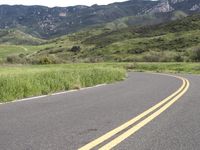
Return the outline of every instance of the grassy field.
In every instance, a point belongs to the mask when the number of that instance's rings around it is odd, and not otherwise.
[[[55,65],[33,66],[0,66],[0,102],[6,102],[18,99],[47,94],[60,91],[64,91],[72,89],[78,89],[83,87],[87,87],[99,84],[106,83],[110,83],[116,81],[123,80],[126,74],[125,70],[121,68],[115,68],[111,66],[107,66],[106,68],[104,64],[101,65],[97,64],[94,65],[90,64],[70,64],[66,65]]]
[[[29,34],[27,34],[19,30],[15,29],[8,29],[10,30],[4,29],[6,30],[0,30],[0,44],[4,44],[17,45],[37,45],[42,43],[46,41],[39,38],[34,37]]]
[[[53,46],[50,44],[40,45],[36,46],[32,45],[4,45],[6,44],[2,45],[0,43],[0,58],[2,59],[7,57],[8,56],[23,54],[29,55],[34,53],[40,50],[45,49]]]
[[[123,65],[125,69],[132,70],[140,72],[146,71],[155,72],[173,73],[177,73],[190,74],[200,74],[200,63],[128,63],[130,64],[125,64]]]
[[[91,86],[103,83],[109,83],[125,79],[126,74],[125,70],[136,71],[140,72],[143,71],[159,72],[174,73],[181,73],[200,74],[200,63],[106,63],[86,64],[82,64],[71,64],[49,65],[2,65],[0,68],[0,102],[5,102],[28,97],[41,95],[45,94],[49,94],[55,92],[68,90],[73,89],[79,89],[79,88]]]

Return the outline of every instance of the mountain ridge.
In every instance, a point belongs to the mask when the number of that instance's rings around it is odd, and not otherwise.
[[[5,5],[0,5],[0,29],[11,29],[15,28],[21,31],[32,35],[37,37],[44,38],[51,38],[75,32],[84,28],[92,25],[103,24],[108,23],[113,21],[124,17],[135,16],[149,15],[157,13],[159,14],[166,13],[170,13],[174,11],[180,10],[188,14],[198,12],[200,11],[200,5],[198,0],[162,0],[158,1],[142,0],[132,0],[129,1],[114,3],[107,5],[92,5],[91,7],[87,6],[81,5],[66,7],[55,7],[51,8],[44,6],[39,6],[37,5],[33,6],[13,5],[15,6]],[[135,25],[134,23],[130,25]]]

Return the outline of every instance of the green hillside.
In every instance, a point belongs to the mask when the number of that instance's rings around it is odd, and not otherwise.
[[[40,44],[45,41],[44,40],[34,37],[21,31],[13,29],[9,29],[11,30],[0,30],[0,44],[10,44],[19,45],[23,44],[24,46],[24,44],[29,45],[36,45]]]
[[[151,26],[139,27],[140,28],[130,27],[126,28],[109,32],[109,31],[98,35],[92,36],[82,42],[89,45],[95,45],[95,53],[93,53],[93,57],[102,56],[105,60],[126,61],[177,61],[177,59],[181,59],[178,61],[185,61],[183,60],[189,61],[189,57],[191,50],[198,46],[200,41],[199,33],[200,33],[200,15],[193,15],[195,16],[185,18],[181,20],[174,21],[169,23]]]
[[[11,30],[0,30],[0,58],[4,58],[11,55],[17,55],[22,53],[27,54],[31,53],[32,52],[36,51],[39,49],[36,47],[45,47],[41,44],[45,42],[46,41],[32,36],[28,34],[26,34],[18,30],[13,29]],[[39,46],[40,45],[42,46]]]
[[[123,26],[118,28],[115,24],[120,24],[115,22],[102,26],[102,25],[91,27],[69,35],[64,36],[44,42],[42,45],[33,46],[29,46],[29,50],[34,53],[27,53],[20,51],[24,54],[22,55],[9,58],[9,61],[13,63],[23,63],[46,64],[55,63],[78,62],[99,62],[106,61],[129,62],[163,62],[186,61],[199,61],[198,56],[199,58],[200,36],[200,15],[194,15],[188,17],[167,23],[163,23],[158,25],[140,26],[142,27],[129,26],[127,27]],[[120,21],[122,24],[125,21]]]

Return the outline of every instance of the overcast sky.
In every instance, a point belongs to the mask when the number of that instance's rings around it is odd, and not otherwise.
[[[60,6],[64,7],[67,6],[82,5],[86,5],[90,6],[94,4],[98,4],[100,5],[107,4],[115,2],[120,2],[125,1],[127,0],[0,0],[0,4],[6,4],[13,5],[17,4],[30,5],[42,5],[52,7],[56,6]]]

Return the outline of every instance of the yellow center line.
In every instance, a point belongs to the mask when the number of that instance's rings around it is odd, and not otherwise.
[[[175,92],[171,95],[160,102],[154,106],[150,108],[144,112],[132,119],[111,131],[105,134],[93,141],[78,149],[81,150],[89,150],[93,148],[110,138],[114,136],[115,135],[128,127],[141,119],[157,109],[158,108],[170,100],[175,96],[181,92],[184,88],[186,84],[186,83],[185,79],[180,77],[174,76],[173,77],[180,79],[183,82],[181,87]],[[173,75],[166,75],[168,76],[172,76]],[[163,75],[165,75],[164,73]]]
[[[177,101],[180,97],[184,95],[184,93],[188,90],[189,86],[189,82],[190,81],[186,80],[187,85],[186,86],[182,92],[175,97],[169,102],[162,107],[157,111],[155,112],[151,115],[136,125],[134,126],[130,129],[113,140],[104,146],[99,149],[100,150],[109,150],[113,148],[120,143],[130,136],[132,135],[141,128],[147,124],[158,116],[166,110]]]

